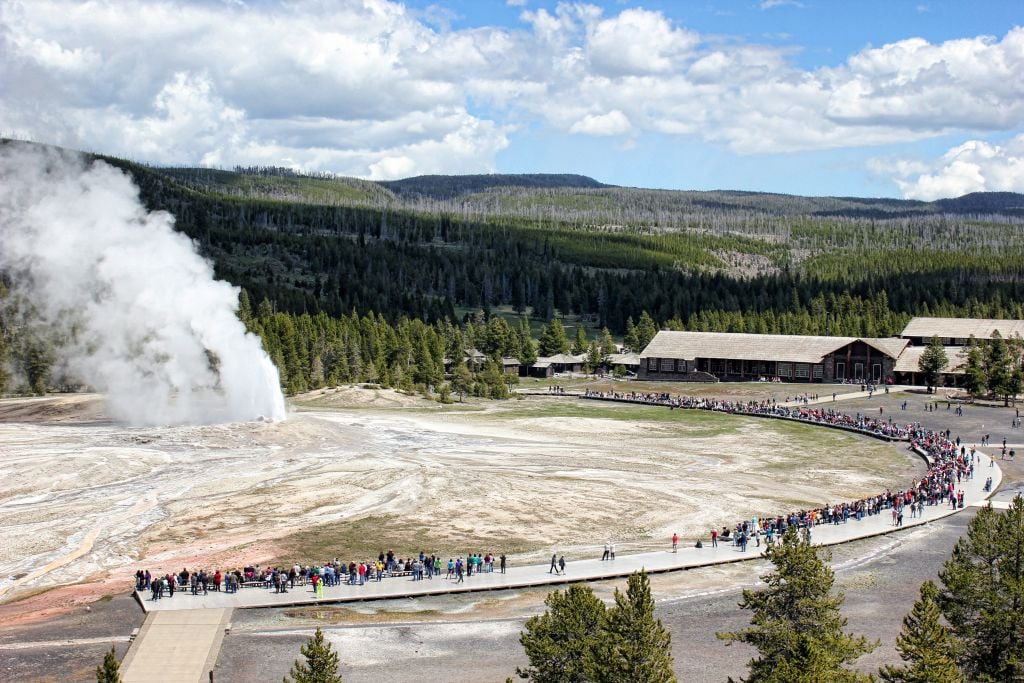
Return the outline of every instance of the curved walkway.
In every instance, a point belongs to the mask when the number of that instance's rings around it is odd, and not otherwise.
[[[678,552],[661,551],[621,555],[610,561],[569,558],[566,574],[561,576],[549,572],[549,565],[510,566],[506,575],[498,572],[475,574],[460,583],[437,576],[419,581],[403,578],[387,578],[380,582],[371,581],[361,586],[340,585],[324,588],[324,598],[318,600],[309,585],[279,594],[263,588],[243,588],[236,593],[212,592],[194,597],[186,591],[179,591],[174,599],[148,600],[145,594],[135,594],[146,612],[174,610],[277,607],[407,598],[433,595],[544,586],[623,577],[641,569],[654,573],[684,570],[691,568],[749,560],[762,556],[766,547],[749,544],[746,553],[722,541],[715,547],[694,548],[692,539],[684,539]],[[833,545],[896,531],[888,510],[881,513],[835,525],[822,523],[812,528],[812,542],[818,545]],[[1001,469],[993,459],[978,451],[974,479],[963,479],[958,488],[964,492],[964,509],[981,504],[998,489],[1002,479]],[[925,507],[918,518],[904,518],[902,528],[921,525],[961,511],[942,503]],[[991,475],[993,480],[990,492],[984,490],[984,480]]]

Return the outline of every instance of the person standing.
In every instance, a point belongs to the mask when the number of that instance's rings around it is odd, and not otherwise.
[[[500,557],[500,574],[506,574],[507,559],[504,553]]]
[[[674,533],[672,537],[672,552],[675,553],[677,552],[678,544],[678,534]]]
[[[718,533],[716,529],[711,529],[711,535],[712,547],[718,547]]]

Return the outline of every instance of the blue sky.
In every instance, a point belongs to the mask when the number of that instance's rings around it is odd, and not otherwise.
[[[214,165],[271,164],[380,179],[428,173],[573,172],[621,185],[689,189],[737,189],[821,195],[900,196],[928,199],[986,190],[1024,191],[1024,33],[1019,2],[850,2],[803,0],[584,2],[477,0],[95,0],[7,0],[0,7],[0,132],[159,163]]]

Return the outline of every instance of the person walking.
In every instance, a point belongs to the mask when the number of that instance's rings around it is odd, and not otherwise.
[[[558,563],[559,571],[559,575],[565,575],[565,570],[566,564],[564,556],[560,556]]]
[[[675,553],[677,552],[678,542],[678,534],[674,533],[672,537],[672,552]]]
[[[608,560],[610,557],[610,542],[606,542],[604,545],[604,551],[601,560],[604,561]]]
[[[553,554],[552,556],[549,570],[549,574],[558,572],[557,554]]]

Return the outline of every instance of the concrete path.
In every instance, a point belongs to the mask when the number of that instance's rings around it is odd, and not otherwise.
[[[231,614],[231,608],[195,609],[200,605],[192,605],[190,609],[184,609],[153,612],[149,614],[121,664],[121,676],[123,683],[201,683],[208,680],[208,674],[214,667]]]
[[[786,407],[797,407],[807,405],[815,405],[837,403],[841,401],[848,400],[866,398],[872,395],[885,395],[885,390],[883,386],[881,389],[876,389],[872,394],[866,391],[858,391],[843,393],[837,393],[834,402],[831,392],[818,394],[819,398],[805,401],[801,400],[795,400],[784,402],[780,402],[778,405]],[[893,385],[889,387],[889,394],[893,394],[924,387],[916,387],[908,385]],[[814,393],[815,385],[810,385],[809,389],[807,393]]]
[[[641,569],[651,573],[683,570],[696,567],[755,559],[763,553],[764,547],[758,548],[751,543],[745,553],[721,541],[718,548],[711,548],[709,538],[704,538],[707,547],[694,549],[694,539],[682,539],[678,553],[667,551],[619,555],[613,562],[567,556],[566,576],[549,573],[549,565],[511,566],[504,576],[498,572],[473,575],[461,583],[435,576],[433,580],[412,581],[408,578],[386,578],[380,582],[373,581],[361,586],[337,586],[326,588],[323,599],[318,601],[309,586],[300,587],[283,594],[260,588],[244,588],[234,594],[210,592],[206,595],[193,596],[179,591],[174,598],[151,601],[146,594],[139,594],[139,601],[147,612],[161,612],[202,608],[251,608],[336,603],[551,585],[623,577]],[[832,545],[894,531],[890,512],[885,510],[882,514],[839,525],[820,525],[814,528],[812,542],[821,545]],[[983,501],[992,494],[983,490],[985,478],[993,477],[992,491],[997,490],[1002,480],[1001,468],[987,456],[979,453],[974,479],[962,483],[966,508]],[[956,513],[947,504],[925,508],[922,518],[904,517],[903,527],[914,526]]]

